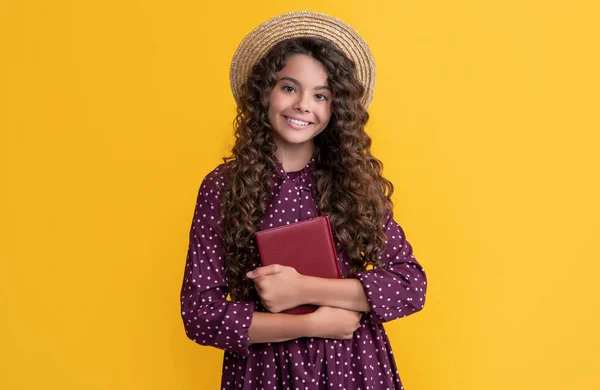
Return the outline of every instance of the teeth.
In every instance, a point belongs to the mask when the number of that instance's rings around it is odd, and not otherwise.
[[[309,125],[309,122],[300,121],[295,119],[285,117],[290,122],[298,125],[305,126]]]

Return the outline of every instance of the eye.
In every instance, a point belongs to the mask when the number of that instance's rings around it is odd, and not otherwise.
[[[293,87],[288,85],[284,85],[282,88],[283,91],[288,92],[295,92],[295,88]]]
[[[318,101],[319,100],[323,101],[328,100],[327,96],[326,96],[322,94],[318,94],[314,96],[316,97]]]

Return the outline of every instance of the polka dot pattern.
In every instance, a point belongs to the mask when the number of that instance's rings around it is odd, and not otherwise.
[[[402,229],[394,220],[391,212],[385,217],[384,226],[387,236],[386,246],[380,255],[385,267],[362,272],[356,276],[363,285],[372,311],[362,317],[361,324],[351,340],[304,338],[278,343],[249,344],[248,331],[254,311],[262,309],[258,302],[232,302],[227,300],[228,289],[224,274],[224,252],[219,232],[222,221],[219,209],[221,192],[224,187],[223,164],[206,176],[201,185],[190,232],[190,240],[181,295],[182,318],[187,336],[198,344],[217,347],[224,350],[221,388],[225,390],[242,389],[358,389],[365,390],[388,389],[403,389],[389,342],[382,323],[413,314],[423,308],[426,294],[426,275],[416,259]],[[319,215],[313,185],[314,159],[299,172],[285,172],[279,162],[273,180],[273,194],[264,217],[258,225],[262,229],[293,223]],[[343,250],[338,256],[342,273],[346,278],[349,273],[349,258]]]

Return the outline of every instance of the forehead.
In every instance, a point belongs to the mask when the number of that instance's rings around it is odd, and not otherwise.
[[[300,54],[296,54],[287,58],[284,68],[278,72],[278,78],[289,76],[297,80],[302,84],[312,85],[311,84],[322,86],[327,85],[328,74],[323,64],[312,57]]]

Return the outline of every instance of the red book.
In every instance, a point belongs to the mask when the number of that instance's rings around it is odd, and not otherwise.
[[[341,278],[341,275],[330,224],[328,216],[327,215],[257,232],[255,234],[262,265],[278,264],[295,268],[297,272],[303,275],[325,278]],[[310,305],[304,305],[281,312],[288,314],[306,314],[316,310],[318,306]]]

